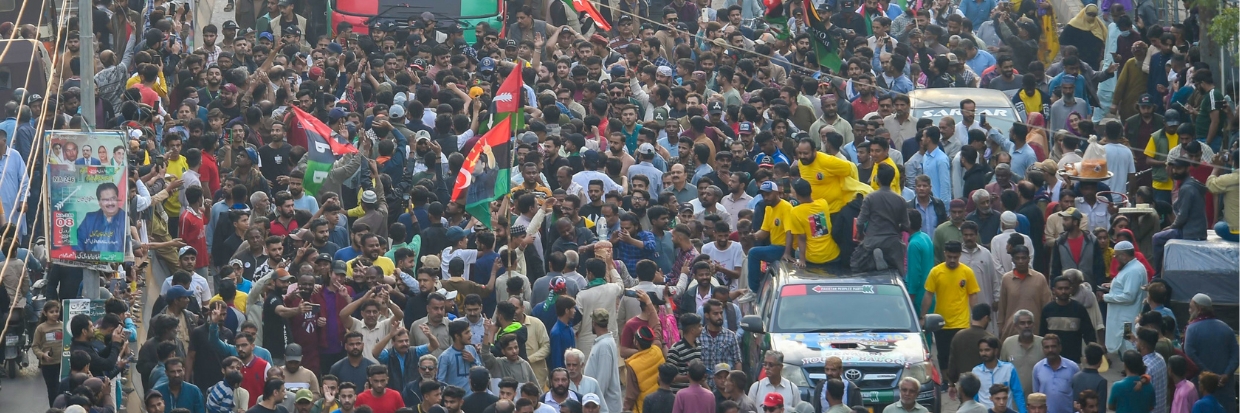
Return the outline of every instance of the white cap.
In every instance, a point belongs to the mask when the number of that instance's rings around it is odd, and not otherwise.
[[[1207,295],[1203,293],[1197,293],[1191,298],[1191,302],[1196,304],[1200,307],[1212,307],[1212,299]]]
[[[601,406],[601,402],[599,396],[593,393],[586,393],[582,398],[582,407],[591,403],[595,404],[597,406]]]
[[[1134,245],[1128,241],[1120,241],[1112,248],[1116,251],[1130,251],[1135,249]]]

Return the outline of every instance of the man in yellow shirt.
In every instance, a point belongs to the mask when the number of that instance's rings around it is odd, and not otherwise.
[[[826,200],[829,207],[829,212],[836,213],[855,197],[857,193],[870,193],[872,189],[859,181],[856,165],[848,161],[842,160],[818,151],[817,144],[809,138],[802,138],[798,143],[795,150],[797,159],[796,167],[801,179],[808,181],[811,185],[813,198]],[[837,132],[826,132],[828,137]]]
[[[180,152],[183,146],[183,137],[175,133],[169,133],[164,136],[162,143],[165,149],[166,173],[171,175],[177,179],[181,179],[185,171],[189,168],[185,157],[181,156]],[[182,210],[182,206],[179,199],[179,193],[174,192],[169,194],[168,198],[162,203],[168,216],[168,227],[171,236],[175,237],[179,236],[179,218]]]
[[[831,216],[828,210],[829,206],[824,199],[812,199],[812,187],[806,180],[797,180],[792,186],[799,204],[793,208],[790,229],[798,250],[797,261],[798,266],[804,266],[808,263],[817,264],[826,264],[834,261],[840,256],[840,251],[832,236],[831,229]]]
[[[890,148],[890,143],[886,138],[878,137],[873,137],[869,142],[869,153],[872,160],[876,165],[882,163],[890,165],[896,172],[895,177],[890,186],[893,192],[900,195],[903,191],[900,187],[900,170],[892,159],[888,156]],[[879,187],[878,179],[876,179],[878,168],[871,169],[870,186],[876,191]]]
[[[767,262],[772,263],[786,256],[790,256],[791,235],[789,231],[790,221],[793,217],[791,204],[781,198],[782,191],[774,181],[764,181],[759,187],[760,193],[763,197],[762,205],[765,209],[765,214],[760,230],[755,233],[755,240],[769,239],[771,245],[753,247],[749,252],[747,265],[748,283],[751,291],[759,291],[764,275],[761,271],[761,262]]]
[[[926,292],[921,303],[921,314],[926,314],[934,303],[936,312],[944,318],[945,324],[941,330],[934,332],[934,337],[939,354],[939,365],[948,365],[952,339],[958,331],[970,327],[970,312],[972,305],[976,303],[977,294],[980,290],[973,271],[967,265],[961,265],[962,245],[960,241],[949,241],[944,247],[945,261],[932,268],[926,280],[925,287]]]
[[[364,267],[373,266],[379,267],[382,271],[384,277],[390,277],[394,274],[395,268],[394,262],[390,259],[381,255],[381,245],[377,235],[372,232],[361,235],[362,254],[346,263],[346,277],[352,279],[354,276],[354,268],[359,264]]]
[[[1174,185],[1167,171],[1167,155],[1171,149],[1179,145],[1179,127],[1181,123],[1179,111],[1169,108],[1164,115],[1164,128],[1152,134],[1144,150],[1144,154],[1148,158],[1147,163],[1151,168],[1151,177],[1155,200],[1170,204],[1172,200],[1171,195]],[[1184,129],[1191,131],[1191,124]]]

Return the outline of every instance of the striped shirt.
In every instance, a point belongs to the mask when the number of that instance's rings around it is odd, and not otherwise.
[[[702,354],[700,346],[694,346],[690,344],[683,338],[673,345],[669,350],[666,357],[666,361],[676,366],[678,370],[678,375],[688,375],[688,365],[693,361],[702,359]],[[677,391],[688,387],[689,382],[672,383],[671,387]],[[709,368],[714,366],[707,366]]]

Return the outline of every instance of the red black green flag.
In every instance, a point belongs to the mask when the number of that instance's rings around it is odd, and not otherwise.
[[[457,175],[451,200],[465,206],[466,211],[489,228],[491,227],[491,210],[490,203],[509,193],[510,185],[510,168],[512,149],[512,120],[516,117],[510,116],[503,119],[482,136],[474,145],[466,157],[461,169]]]
[[[357,149],[350,143],[344,142],[331,128],[315,117],[290,104],[289,108],[293,111],[289,127],[288,138],[289,144],[306,147],[307,166],[303,184],[305,192],[310,195],[315,195],[328,175],[337,157],[343,155],[351,153],[357,153]]]
[[[830,34],[826,27],[828,22],[820,15],[814,5],[814,0],[804,0],[804,6],[806,22],[807,26],[818,61],[821,66],[828,68],[834,73],[838,73],[841,63],[838,53],[839,48],[838,39]]]

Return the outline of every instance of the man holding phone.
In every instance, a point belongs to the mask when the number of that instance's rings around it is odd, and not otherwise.
[[[321,346],[303,346],[302,365],[321,376],[337,361],[344,357],[343,338],[348,329],[343,326],[339,316],[340,312],[348,305],[352,292],[351,288],[344,283],[344,263],[338,260],[333,266],[333,276],[330,285],[326,288],[316,285],[313,275],[303,275],[297,279],[297,291],[284,297],[284,305],[277,306],[276,311],[280,316],[288,319],[293,340],[300,343],[326,343]]]

